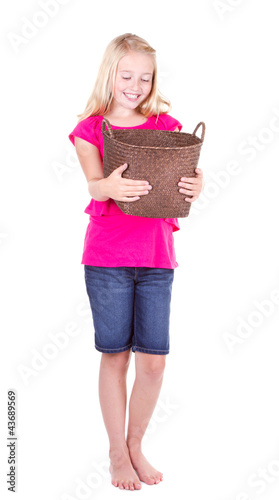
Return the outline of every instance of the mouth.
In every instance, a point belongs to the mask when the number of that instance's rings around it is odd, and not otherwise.
[[[136,94],[128,93],[123,92],[123,93],[127,99],[134,102],[137,101],[137,100],[140,96],[140,94]]]

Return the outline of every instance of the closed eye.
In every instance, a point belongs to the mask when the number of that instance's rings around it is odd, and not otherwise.
[[[126,80],[130,80],[132,78],[130,77],[126,77],[122,76],[122,78]],[[148,83],[150,82],[150,80],[142,79],[143,82]]]

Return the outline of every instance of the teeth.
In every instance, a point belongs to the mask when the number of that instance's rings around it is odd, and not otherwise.
[[[126,96],[133,99],[137,99],[138,97],[138,95],[131,94],[125,93]]]

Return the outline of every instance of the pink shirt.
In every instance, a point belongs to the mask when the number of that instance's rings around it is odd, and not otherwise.
[[[138,267],[176,268],[178,265],[175,254],[173,232],[181,229],[177,219],[166,218],[162,219],[125,215],[111,198],[103,203],[92,198],[84,213],[90,214],[90,218],[85,237],[84,246],[81,264],[105,267],[117,267],[121,266]],[[97,147],[103,159],[102,116],[91,116],[79,122],[68,137],[74,145],[74,137],[79,137],[89,142]],[[182,125],[177,120],[166,114],[162,114],[158,116],[152,116],[143,124],[136,127],[125,127],[130,128],[169,130],[182,129]],[[112,126],[112,129],[118,129],[123,127]]]

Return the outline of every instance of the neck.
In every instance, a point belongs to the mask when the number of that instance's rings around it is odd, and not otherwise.
[[[118,120],[127,120],[127,121],[135,118],[136,117],[141,116],[141,113],[135,110],[122,110],[113,108],[109,110],[109,112],[105,114],[108,115],[112,118],[112,117]]]
[[[110,110],[109,112],[104,115],[109,121],[110,121],[111,125],[127,127],[132,126],[130,127],[141,125],[147,121],[146,117],[140,113],[133,110],[133,112],[120,114],[115,112],[115,111]]]

